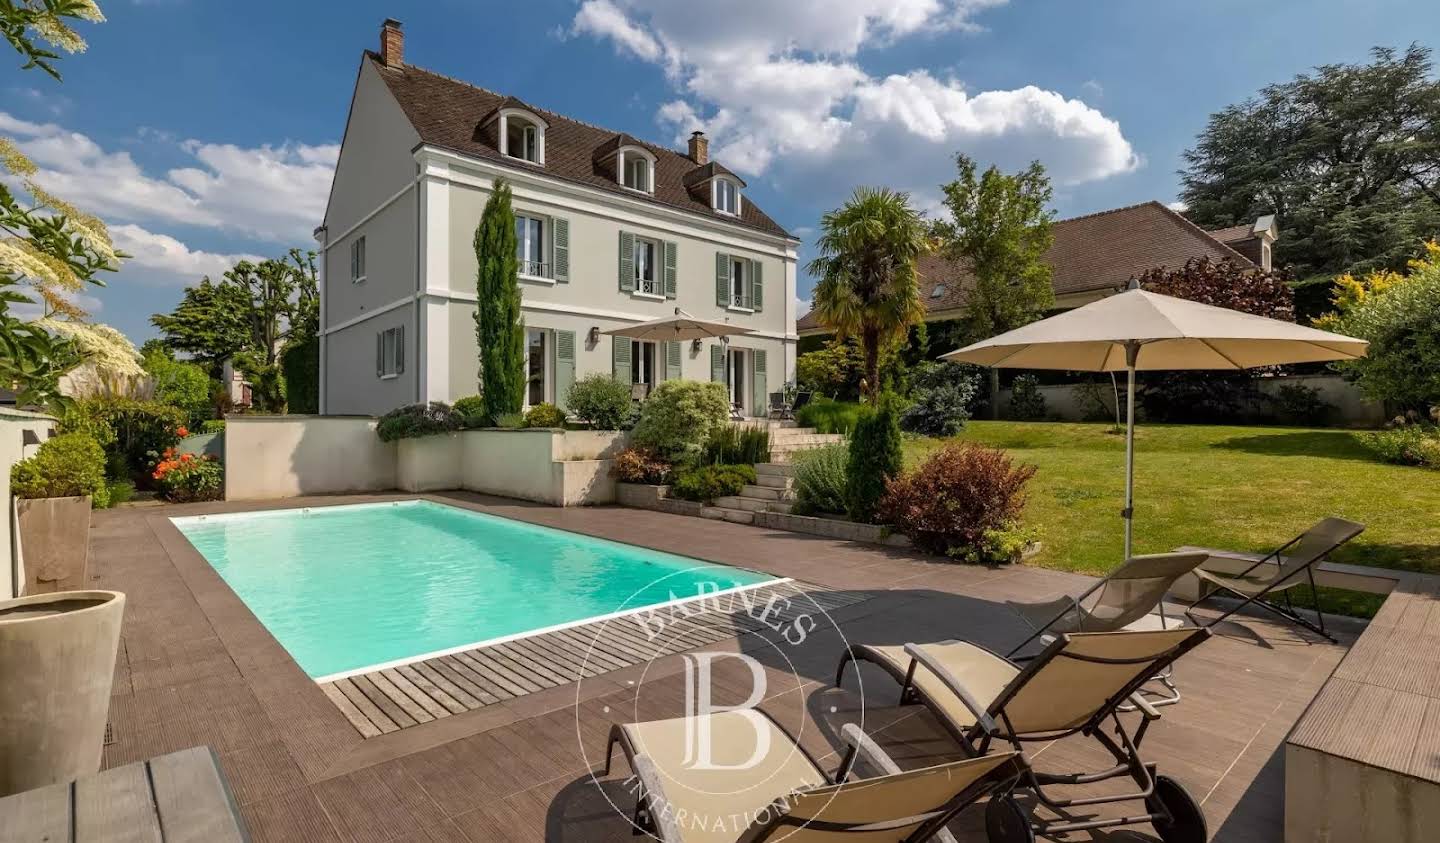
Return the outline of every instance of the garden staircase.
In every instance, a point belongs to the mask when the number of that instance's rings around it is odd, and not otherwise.
[[[774,512],[789,513],[793,505],[793,466],[789,460],[797,452],[843,441],[843,437],[836,434],[817,434],[813,428],[802,428],[792,421],[763,420],[738,423],[745,426],[767,426],[771,435],[771,462],[755,464],[756,484],[743,486],[738,495],[718,498],[713,505],[701,509],[702,517],[748,524],[753,523],[755,512]]]

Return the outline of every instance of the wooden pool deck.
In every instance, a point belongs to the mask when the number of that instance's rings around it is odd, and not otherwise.
[[[869,669],[837,690],[829,684],[845,643],[897,643],[963,637],[1004,651],[1024,635],[1004,601],[1045,599],[1084,588],[1087,578],[1031,567],[982,568],[941,563],[913,553],[639,510],[607,508],[558,509],[469,494],[424,496],[481,511],[793,578],[815,594],[824,620],[793,646],[759,630],[708,622],[674,628],[673,648],[640,662],[607,645],[605,669],[574,663],[576,636],[524,642],[494,656],[489,675],[525,692],[484,700],[454,680],[462,677],[478,692],[479,661],[381,676],[409,705],[373,679],[327,690],[309,678],[167,519],[174,515],[348,503],[416,496],[325,497],[257,505],[207,504],[97,512],[91,538],[94,585],[128,594],[105,763],[110,768],[200,744],[213,747],[255,841],[628,841],[634,839],[625,817],[634,807],[623,762],[612,776],[597,780],[610,723],[683,715],[687,693],[681,643],[715,652],[746,653],[762,666],[767,692],[761,705],[826,765],[836,765],[839,728],[858,721],[908,768],[954,758],[957,748],[927,713],[915,707],[894,709],[896,687]],[[1145,740],[1145,755],[1202,801],[1214,840],[1281,840],[1284,815],[1284,738],[1342,658],[1348,638],[1338,647],[1259,618],[1238,617],[1175,667],[1185,702],[1168,708]],[[714,667],[720,702],[739,702],[750,688],[749,668],[736,659],[721,659]],[[1072,737],[1039,749],[1036,763],[1060,767],[1096,760],[1094,746]],[[336,702],[335,692],[359,710],[355,689],[381,716],[366,730]],[[983,840],[981,812],[972,809],[954,824],[961,841]],[[1147,826],[1108,839],[1155,840]],[[436,680],[437,676],[481,704],[472,707]],[[444,692],[451,704],[422,686],[420,678]]]

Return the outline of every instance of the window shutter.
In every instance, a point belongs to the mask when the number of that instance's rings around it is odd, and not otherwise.
[[[711,346],[711,375],[712,381],[722,383],[726,382],[725,369],[725,350],[723,346],[716,344]]]
[[[404,327],[403,325],[396,328],[395,341],[396,374],[400,374],[404,372],[405,361],[404,348]]]
[[[634,288],[634,235],[628,232],[622,231],[619,234],[619,289],[623,292],[632,292]]]
[[[576,361],[575,344],[575,332],[556,330],[554,334],[554,356],[555,404],[562,409],[568,410],[568,393],[574,382]]]
[[[553,228],[552,235],[553,239],[552,250],[552,271],[554,280],[558,283],[568,283],[569,251],[569,220],[562,218],[553,218],[552,223]]]
[[[751,381],[752,385],[752,413],[757,416],[765,416],[768,405],[767,380],[767,353],[763,350],[752,350],[751,355],[753,372]]]
[[[625,383],[631,383],[631,341],[626,337],[612,337],[612,374],[614,378]]]
[[[376,372],[378,378],[384,376],[384,331],[376,333]]]
[[[682,376],[682,343],[678,341],[665,342],[665,363],[666,369],[665,380],[679,380]]]
[[[751,291],[751,306],[754,311],[759,312],[763,310],[763,288],[762,265],[759,261],[751,261],[750,264],[752,276]]]
[[[677,281],[678,245],[672,241],[667,241],[663,244],[664,256],[664,293],[666,298],[673,299],[677,297]]]
[[[720,307],[726,307],[730,301],[730,257],[723,253],[716,253],[716,304]]]

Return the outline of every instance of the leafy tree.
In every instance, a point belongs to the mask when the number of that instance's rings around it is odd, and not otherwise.
[[[824,215],[821,221],[822,233],[815,245],[821,255],[809,263],[808,271],[818,279],[814,292],[814,309],[820,323],[835,331],[839,339],[857,338],[864,357],[864,394],[872,399],[880,393],[880,356],[884,348],[905,337],[911,325],[923,320],[924,310],[919,295],[914,261],[929,249],[922,217],[909,205],[909,195],[884,188],[860,187],[842,207]]]
[[[855,401],[861,396],[861,384],[865,381],[865,356],[857,339],[853,336],[844,340],[833,338],[822,348],[802,354],[797,358],[797,382],[803,388],[840,401]],[[882,387],[898,391],[907,391],[909,377],[908,364],[904,354],[908,346],[899,346],[893,341],[881,347],[878,361],[879,379]]]
[[[222,363],[247,348],[251,338],[247,316],[248,300],[241,289],[222,281],[217,283],[205,276],[198,285],[186,287],[179,305],[169,314],[154,314],[149,321],[162,332],[164,345],[172,351],[186,352],[195,360],[206,366],[212,376],[218,377]]]
[[[497,180],[494,191],[487,202],[474,237],[474,248],[477,260],[477,308],[475,317],[482,385],[481,394],[487,415],[493,419],[505,414],[518,413],[523,406],[525,385],[524,330],[521,314],[521,295],[518,283],[518,265],[516,234],[511,188],[502,180]]]
[[[67,19],[102,23],[105,19],[94,0],[3,0],[0,4],[0,31],[15,50],[26,60],[21,69],[38,68],[58,81],[61,77],[51,62],[60,56],[37,42],[42,42],[69,53],[81,52],[86,49],[86,41],[70,27]]]
[[[195,363],[175,359],[162,345],[147,342],[142,348],[144,370],[154,382],[154,400],[179,408],[187,413],[192,421],[207,415],[210,404],[211,381],[203,367]]]
[[[1275,243],[1275,259],[1303,279],[1341,274],[1403,268],[1418,241],[1440,232],[1440,80],[1433,79],[1430,50],[1414,44],[1403,52],[1376,47],[1368,64],[1327,64],[1288,82],[1267,86],[1255,97],[1213,113],[1193,148],[1185,153],[1187,165],[1181,174],[1188,218],[1209,228],[1249,222],[1263,214],[1277,213],[1286,235]]]

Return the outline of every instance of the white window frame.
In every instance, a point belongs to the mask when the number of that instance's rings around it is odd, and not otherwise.
[[[712,208],[718,213],[737,217],[741,215],[743,200],[739,183],[729,178],[718,177],[711,180],[712,192]],[[722,201],[727,191],[732,194],[734,202],[733,210],[722,206]]]
[[[352,284],[363,283],[366,279],[366,235],[361,235],[350,243],[350,256],[351,260],[350,279]]]
[[[657,369],[662,365],[660,343],[644,340],[631,340],[631,385],[646,384],[653,387],[661,382]],[[645,379],[648,371],[649,380]]]
[[[749,259],[731,255],[729,259],[729,278],[730,298],[726,309],[748,313],[753,313],[753,273],[752,268],[753,262]],[[741,292],[737,298],[735,289],[737,281],[736,269],[741,268],[739,279],[741,286]]]
[[[498,118],[499,126],[499,148],[502,155],[513,160],[543,166],[545,162],[545,135],[548,125],[529,110],[510,108],[501,110]],[[511,117],[516,117],[534,127],[535,141],[535,159],[530,159],[509,149],[509,121]]]
[[[553,356],[554,331],[544,328],[527,327],[525,331],[524,344],[524,369],[525,375],[524,408],[528,410],[534,406],[530,401],[531,336],[535,334],[542,335],[541,403],[553,403],[552,394],[554,385]]]
[[[396,326],[381,331],[381,380],[391,380],[399,377],[403,370],[399,363],[401,348],[402,326]]]
[[[657,239],[636,235],[634,239],[632,262],[634,269],[633,294],[640,297],[664,299],[663,260],[664,260],[663,243]],[[644,246],[650,246],[651,260],[646,264],[650,270],[651,278],[647,280],[642,277],[642,262],[640,258]],[[645,288],[648,283],[649,289]]]
[[[653,194],[655,186],[656,157],[647,151],[635,146],[624,146],[618,151],[616,164],[617,182],[625,189],[647,194]],[[627,183],[628,169],[629,164],[638,159],[645,161],[645,172],[642,186],[638,187],[632,186]]]
[[[514,215],[517,221],[517,260],[519,261],[518,274],[521,279],[554,283],[553,246],[554,230],[552,217],[525,211],[516,211]],[[527,271],[536,267],[526,265],[537,263],[527,258],[519,257],[523,249],[525,254],[529,253],[524,244],[520,242],[518,223],[522,219],[540,222],[540,254],[542,259],[539,263],[539,273]],[[527,226],[526,243],[528,243],[529,231]]]

